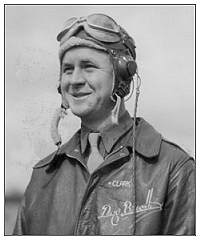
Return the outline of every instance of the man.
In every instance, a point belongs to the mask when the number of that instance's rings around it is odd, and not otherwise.
[[[85,18],[72,18],[67,21],[63,31],[56,37],[60,43],[59,55],[60,61],[60,84],[58,89],[62,97],[62,105],[52,123],[52,135],[58,150],[35,165],[31,180],[26,190],[17,218],[14,234],[19,235],[25,234],[32,235],[185,235],[194,235],[194,208],[195,204],[194,181],[194,160],[178,146],[165,140],[155,129],[142,118],[136,118],[137,99],[139,91],[139,77],[137,73],[135,46],[133,39],[111,18],[102,14],[92,14]],[[57,130],[61,114],[66,113],[68,108],[81,119],[81,128],[72,138],[69,142],[61,146],[61,139]],[[134,118],[132,119],[125,108],[124,99],[129,93],[131,84],[136,78],[136,97]]]

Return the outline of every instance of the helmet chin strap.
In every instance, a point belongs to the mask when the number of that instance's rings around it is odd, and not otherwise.
[[[111,123],[114,124],[118,124],[119,113],[121,102],[121,97],[119,97],[115,92],[114,94],[115,80],[115,74],[114,69],[113,67],[113,72],[112,76],[113,74],[112,83],[112,93],[111,97],[110,97],[112,101],[116,103],[111,113]]]
[[[69,105],[67,101],[64,98],[62,93],[61,92],[62,98],[62,102],[61,107],[60,107],[56,109],[51,122],[51,126],[50,130],[51,136],[53,140],[54,143],[58,148],[59,149],[62,143],[61,134],[60,136],[59,131],[58,129],[60,120],[64,118],[67,114],[67,110],[69,109]]]
[[[119,112],[121,104],[121,97],[120,97],[116,94],[115,93],[116,99],[115,103],[116,101],[116,103],[111,113],[111,122],[114,124],[118,124]]]
[[[61,106],[61,107],[56,109],[51,122],[51,130],[50,128],[51,136],[52,138],[54,143],[58,148],[59,149],[62,143],[61,134],[60,136],[58,128],[60,120],[65,117],[66,114],[67,116],[67,109],[66,109]]]

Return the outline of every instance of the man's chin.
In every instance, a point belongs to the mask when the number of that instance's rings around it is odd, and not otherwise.
[[[81,118],[87,118],[87,115],[89,118],[91,111],[89,110],[83,110],[71,109],[72,113],[78,117]]]

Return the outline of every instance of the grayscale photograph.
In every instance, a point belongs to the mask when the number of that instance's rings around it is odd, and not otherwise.
[[[99,235],[136,236],[169,235],[195,235],[195,205],[196,197],[195,180],[196,176],[195,165],[195,79],[196,24],[195,20],[196,4],[130,5],[24,5],[5,4],[4,8],[5,12],[5,179],[5,194],[4,235],[67,236]]]

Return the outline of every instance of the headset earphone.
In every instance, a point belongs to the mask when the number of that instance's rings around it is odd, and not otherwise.
[[[116,94],[120,97],[123,98],[129,94],[130,92],[130,85],[134,75],[136,74],[137,70],[137,65],[133,57],[131,56],[129,51],[127,50],[125,51],[121,51],[119,52],[115,51],[111,51],[113,64],[115,75],[116,76],[114,89],[113,94],[113,95]]]

